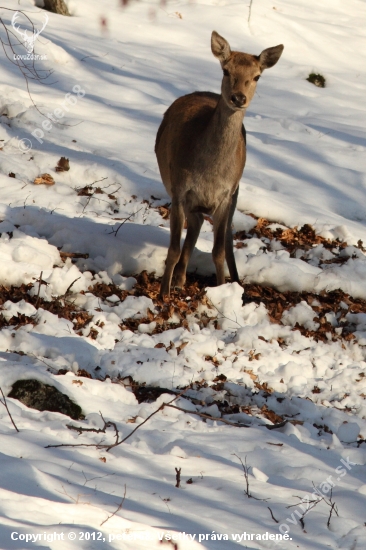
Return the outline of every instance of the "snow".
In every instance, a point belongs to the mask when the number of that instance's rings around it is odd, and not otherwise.
[[[13,292],[1,299],[0,386],[7,397],[15,380],[32,378],[55,387],[80,405],[86,418],[76,422],[60,413],[30,409],[15,399],[5,398],[17,433],[4,406],[0,405],[0,537],[2,549],[46,548],[153,549],[172,538],[181,550],[247,547],[251,549],[365,549],[366,312],[353,312],[343,300],[343,320],[330,310],[323,317],[340,337],[345,323],[352,327],[354,338],[335,338],[331,332],[319,341],[307,332],[318,331],[321,322],[314,309],[321,303],[301,301],[285,310],[280,323],[273,323],[263,302],[246,300],[245,290],[237,283],[207,288],[206,301],[179,326],[176,311],[159,330],[159,309],[153,297],[132,294],[143,269],[162,276],[169,238],[169,222],[158,211],[170,202],[161,181],[153,150],[156,132],[165,110],[177,96],[196,90],[219,91],[221,71],[210,50],[210,34],[214,28],[236,49],[258,54],[265,48],[281,43],[286,47],[278,64],[264,74],[245,119],[248,148],[233,230],[245,234],[234,251],[241,279],[285,292],[328,293],[339,288],[355,298],[366,299],[366,256],[361,241],[366,243],[365,104],[364,2],[264,0],[240,4],[230,1],[198,0],[193,3],[171,0],[163,7],[153,0],[133,3],[122,9],[118,2],[69,1],[72,18],[49,14],[48,24],[36,41],[35,53],[48,57],[35,66],[54,71],[44,82],[30,81],[30,98],[21,73],[3,54],[1,58],[0,116],[0,284]],[[269,220],[272,232],[310,223],[317,235],[339,243],[332,248],[319,244],[289,254],[278,237],[271,240],[249,234],[257,224],[252,215]],[[206,220],[188,269],[203,276],[214,274],[212,225]],[[4,0],[0,15],[11,30],[12,9],[24,9],[39,29],[45,13],[30,0],[17,4]],[[79,308],[87,320],[63,316],[47,305],[55,301]],[[140,402],[131,390],[131,379],[146,389],[163,388],[156,398]],[[310,72],[319,72],[326,77],[326,88],[317,88],[305,80]],[[34,185],[34,179],[47,172],[56,180],[54,186]],[[55,171],[61,156],[70,159],[70,171]],[[261,535],[287,532],[290,540],[267,540]],[[104,447],[126,437],[143,421],[147,421],[123,443],[108,450]],[[105,299],[95,290],[110,285],[115,290]],[[17,297],[17,289],[23,285],[33,303]],[[194,385],[169,406],[165,406],[189,384]],[[181,488],[174,485],[181,467]],[[100,17],[106,17],[107,27],[102,31]],[[79,432],[68,426],[95,429]],[[309,500],[316,506],[307,512]]]

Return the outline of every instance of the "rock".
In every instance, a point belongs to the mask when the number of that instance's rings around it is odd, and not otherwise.
[[[83,418],[82,410],[80,406],[71,401],[69,397],[58,390],[54,387],[43,383],[34,379],[29,379],[25,380],[19,380],[14,383],[11,391],[8,395],[9,398],[17,399],[28,407],[41,411],[45,411],[58,412],[68,416],[75,420]]]

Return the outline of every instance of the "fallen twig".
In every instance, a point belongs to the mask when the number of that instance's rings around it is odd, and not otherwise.
[[[39,286],[36,300],[35,307],[37,309],[38,304],[40,296],[40,291],[42,283],[47,285],[47,283],[43,281],[42,280],[43,271],[41,271],[40,276],[38,280],[39,282]]]
[[[165,406],[170,407],[181,411],[185,413],[192,414],[198,416],[202,418],[207,419],[214,421],[221,422],[225,424],[237,427],[249,428],[251,426],[250,425],[232,422],[220,417],[214,417],[207,414],[182,408],[175,405],[170,405],[172,404],[168,403],[163,406]]]
[[[116,237],[119,230],[125,223],[139,212],[141,211],[143,207],[136,211],[138,212],[133,213],[122,221],[122,222],[115,231],[114,229],[108,234],[114,234],[115,238]]]
[[[66,297],[68,293],[72,287],[81,277],[79,277],[75,279],[68,287],[66,291],[62,297],[62,298],[66,298]]]
[[[180,484],[181,480],[180,476],[181,472],[181,468],[176,468],[175,466],[176,476],[176,483],[175,487],[178,488],[180,488]]]
[[[274,522],[279,523],[279,522],[274,516],[272,511],[270,507],[268,506],[267,508],[269,509],[271,516],[274,521]]]
[[[288,422],[287,420],[283,420],[285,421],[276,424],[270,425],[266,424],[265,427],[269,430],[279,429],[280,428],[285,426]]]
[[[100,411],[100,415],[104,423],[104,427],[102,428],[86,428],[79,426],[67,425],[68,429],[77,431],[80,435],[83,432],[105,433],[106,433],[107,428],[112,427],[113,427],[115,431],[116,443],[119,441],[119,434],[117,426],[114,422],[109,421],[105,421],[105,420],[101,412]]]
[[[122,499],[119,505],[116,510],[103,521],[100,525],[100,527],[104,525],[108,520],[114,516],[122,509],[126,496],[126,483],[124,486],[124,494]]]
[[[73,429],[80,432],[87,431],[92,431],[98,433],[105,433],[106,428],[112,426],[115,428],[116,436],[116,443],[108,445],[96,444],[68,444],[48,445],[44,448],[74,447],[84,446],[87,447],[95,447],[99,449],[105,449],[107,453],[113,448],[122,444],[128,439],[140,428],[153,416],[163,409],[166,406],[170,405],[173,401],[177,399],[185,393],[190,387],[189,385],[187,388],[178,394],[168,403],[164,403],[157,409],[152,413],[123,439],[119,441],[119,433],[116,424],[112,422],[106,422],[102,416],[105,426],[101,429],[76,427],[72,426],[68,426],[69,429]]]

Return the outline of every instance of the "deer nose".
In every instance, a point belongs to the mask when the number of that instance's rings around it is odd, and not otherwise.
[[[232,102],[235,106],[240,108],[241,107],[245,104],[246,100],[246,96],[242,93],[241,92],[237,92],[231,96],[231,100]]]

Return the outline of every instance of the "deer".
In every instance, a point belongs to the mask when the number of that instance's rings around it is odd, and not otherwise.
[[[240,283],[234,255],[232,221],[237,201],[239,186],[246,160],[246,134],[243,121],[247,109],[255,93],[258,81],[263,71],[274,66],[280,58],[284,48],[283,44],[263,50],[260,55],[253,55],[232,50],[225,38],[213,30],[211,38],[211,51],[219,61],[223,72],[221,94],[197,91],[176,99],[165,113],[156,136],[155,151],[162,181],[171,199],[170,224],[170,239],[165,268],[160,287],[160,299],[169,296],[172,283],[177,289],[184,288],[187,266],[197,240],[206,214],[212,218],[214,237],[212,256],[216,271],[217,286],[225,284],[225,273],[224,262],[226,261],[232,282]],[[181,251],[180,242],[185,219],[187,222],[187,234]]]

